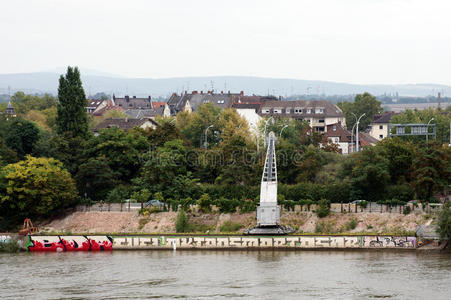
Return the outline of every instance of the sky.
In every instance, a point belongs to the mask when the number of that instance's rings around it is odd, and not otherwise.
[[[125,1],[103,0],[0,0],[0,73],[20,73],[50,70],[69,65],[130,77],[165,78],[171,77],[236,75],[317,80],[370,84],[430,83],[451,85],[451,1],[383,0],[296,0],[292,1],[238,0],[179,0],[148,1],[129,0]]]

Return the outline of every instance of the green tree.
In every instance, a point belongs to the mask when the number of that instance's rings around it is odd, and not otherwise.
[[[108,160],[104,157],[97,158],[93,157],[80,165],[74,178],[76,181],[78,189],[81,195],[85,194],[93,200],[96,201],[104,200],[109,192],[116,184],[117,174],[109,167]]]
[[[21,159],[28,154],[32,154],[39,139],[40,135],[39,129],[37,128],[35,124],[29,121],[18,118],[14,118],[16,119],[10,121],[6,127],[5,138],[6,145],[15,151]]]
[[[365,116],[360,120],[359,127],[360,129],[364,129],[368,127],[372,120],[375,114],[381,113],[384,110],[381,106],[381,102],[369,93],[365,92],[364,94],[357,94],[353,102],[345,101],[337,104],[343,111],[345,115],[347,128],[350,129],[353,127],[356,121],[356,117],[360,117],[364,112]]]
[[[388,165],[388,160],[379,153],[376,148],[369,147],[358,153],[356,164],[352,171],[352,176],[350,181],[351,185],[351,197],[353,200],[360,199],[365,199],[370,201],[374,201],[384,199],[384,193],[390,178],[390,175]]]
[[[425,201],[429,201],[435,192],[451,184],[451,155],[450,147],[445,146],[445,147],[437,143],[431,143],[426,146],[418,147],[413,162],[413,166],[412,179],[411,183],[419,199]]]
[[[2,168],[0,175],[0,206],[2,213],[7,216],[26,217],[46,217],[58,209],[64,208],[74,204],[77,194],[74,182],[68,172],[62,168],[62,163],[52,158],[38,158],[27,156],[25,160],[14,164],[10,164]]]
[[[87,100],[83,89],[79,71],[77,67],[73,68],[68,66],[67,72],[65,76],[61,75],[59,80],[58,97],[59,102],[57,108],[57,117],[56,121],[57,127],[58,134],[69,133],[73,136],[80,136],[84,137],[88,135],[88,118],[86,110]]]

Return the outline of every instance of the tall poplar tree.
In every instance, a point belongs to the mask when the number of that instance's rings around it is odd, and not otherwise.
[[[74,137],[83,137],[87,135],[88,131],[88,119],[86,109],[87,101],[80,77],[80,73],[77,67],[73,68],[68,66],[67,72],[65,76],[61,75],[59,80],[58,97],[59,102],[57,108],[57,132],[60,134],[70,134]]]

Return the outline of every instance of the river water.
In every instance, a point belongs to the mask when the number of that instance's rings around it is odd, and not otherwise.
[[[382,298],[405,299],[451,299],[451,254],[383,251],[248,251],[112,251],[114,252],[41,253],[0,254],[0,299],[138,299],[161,298],[214,299],[228,298],[257,299],[367,299]]]

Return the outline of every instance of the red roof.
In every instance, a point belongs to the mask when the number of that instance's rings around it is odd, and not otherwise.
[[[166,102],[152,102],[152,108],[156,109],[154,108],[164,107],[166,104]]]

